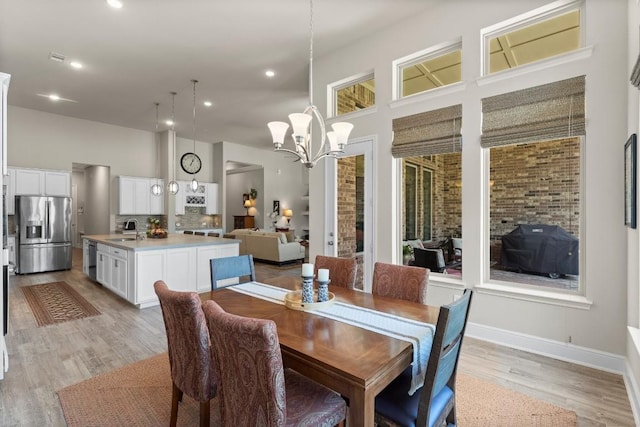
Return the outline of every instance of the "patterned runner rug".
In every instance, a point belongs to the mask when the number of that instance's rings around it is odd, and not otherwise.
[[[68,427],[147,426],[161,426],[169,424],[171,400],[171,379],[167,354],[163,353],[67,387],[57,392]],[[468,375],[458,374],[456,389],[459,427],[572,427],[577,425],[576,413]],[[178,426],[191,426],[198,425],[199,404],[185,394],[178,410]],[[211,402],[211,426],[220,426],[218,397]]]
[[[101,313],[83,297],[69,285],[65,281],[61,281],[22,287],[21,288],[23,293],[33,313],[39,327],[97,315]]]

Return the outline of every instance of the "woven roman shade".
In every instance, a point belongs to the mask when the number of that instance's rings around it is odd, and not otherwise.
[[[481,146],[485,148],[512,144],[543,141],[585,135],[585,75],[573,78],[482,99],[482,125]]]
[[[635,64],[631,75],[630,80],[633,86],[640,88],[640,56],[639,56]]]
[[[400,118],[393,119],[393,126],[394,138],[392,146],[392,155],[396,158],[433,155],[457,152],[461,152],[461,126],[462,104],[456,105]]]

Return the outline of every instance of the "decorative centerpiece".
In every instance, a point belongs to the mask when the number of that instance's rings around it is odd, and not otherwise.
[[[160,227],[160,220],[157,218],[149,218],[150,229],[147,232],[147,237],[152,238],[168,238],[168,231]]]
[[[332,305],[336,295],[328,291],[329,277],[329,270],[325,269],[318,269],[318,275],[319,289],[315,292],[313,288],[314,270],[314,264],[302,264],[302,290],[289,292],[285,296],[285,305],[289,308],[297,310],[312,310],[321,308]]]

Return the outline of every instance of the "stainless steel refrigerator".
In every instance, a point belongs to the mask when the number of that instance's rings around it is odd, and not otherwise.
[[[72,261],[71,226],[71,197],[20,196],[16,196],[15,214],[16,228],[16,274],[22,274],[71,269]]]

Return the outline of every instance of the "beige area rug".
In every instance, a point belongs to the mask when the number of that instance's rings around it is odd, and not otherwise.
[[[97,315],[101,314],[98,310],[68,284],[64,281],[60,281],[23,287],[21,287],[22,291],[39,327],[68,321]]]
[[[170,416],[171,384],[168,356],[164,353],[98,376],[60,390],[58,394],[68,427],[93,426],[149,426],[168,425]],[[460,427],[493,426],[534,426],[539,427],[576,426],[576,413],[564,409],[470,376],[459,374],[457,384],[458,421]],[[199,404],[185,395],[178,411],[178,426],[198,425]],[[216,399],[211,403],[211,426],[220,425]]]

